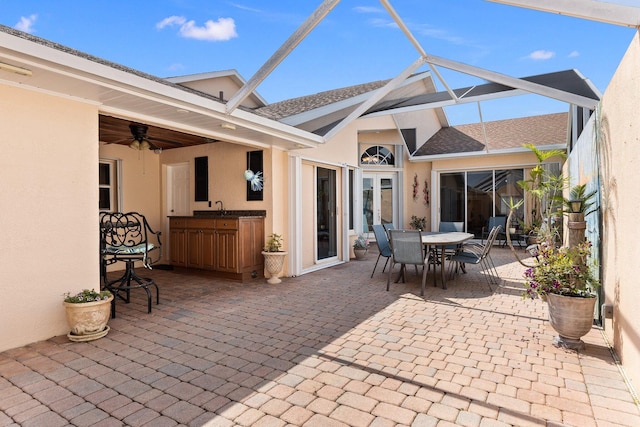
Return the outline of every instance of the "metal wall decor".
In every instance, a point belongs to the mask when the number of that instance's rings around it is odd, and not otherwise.
[[[244,172],[244,179],[246,180],[247,190],[247,201],[263,201],[263,186],[264,182],[263,167],[263,150],[253,151],[247,152],[247,160],[246,169]]]

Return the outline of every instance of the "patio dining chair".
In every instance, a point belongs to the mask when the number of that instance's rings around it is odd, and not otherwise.
[[[490,289],[492,283],[498,285],[498,277],[496,268],[490,256],[490,252],[498,235],[501,231],[501,226],[495,226],[490,230],[486,244],[473,243],[465,245],[464,250],[458,252],[450,257],[452,264],[452,268],[460,267],[464,273],[466,273],[465,264],[480,265],[481,271],[485,273],[484,275]]]
[[[157,285],[152,279],[140,277],[135,271],[135,262],[141,262],[143,267],[151,269],[152,264],[162,259],[160,233],[153,231],[144,216],[136,212],[123,213],[116,212],[114,213],[102,213],[100,217],[100,237],[101,273],[103,277],[104,287],[114,294],[111,310],[113,319],[116,314],[115,307],[117,298],[122,299],[125,303],[129,303],[131,290],[137,288],[142,288],[146,292],[148,313],[152,310],[152,296],[150,288],[155,288],[156,298],[156,304],[159,304],[159,290]],[[121,261],[125,264],[124,275],[114,280],[109,280],[106,271],[107,266]]]
[[[439,227],[439,232],[464,232],[464,222],[440,222]],[[454,254],[459,250],[459,245],[446,245],[445,250],[446,256],[449,257]]]
[[[379,224],[375,224],[372,226],[376,242],[379,252],[377,259],[370,277],[372,278],[374,274],[381,256],[386,258],[383,268],[382,272],[384,272],[391,256],[391,251],[389,242],[387,234],[383,225]]]
[[[391,258],[392,262],[388,273],[387,282],[387,291],[389,291],[391,276],[394,264],[401,264],[400,271],[396,283],[402,278],[404,283],[407,264],[416,266],[420,265],[424,268],[422,270],[421,291],[420,296],[424,295],[427,271],[427,267],[429,262],[430,252],[424,254],[421,236],[421,232],[417,230],[399,230],[391,229],[389,233],[391,252]]]
[[[481,243],[484,244],[484,240],[487,239],[490,233],[494,227],[500,226],[501,230],[496,238],[502,238],[506,240],[506,235],[504,232],[506,229],[506,216],[493,216],[488,219],[487,226],[482,228],[481,235]]]

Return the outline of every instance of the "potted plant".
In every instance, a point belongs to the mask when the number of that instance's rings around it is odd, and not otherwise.
[[[549,244],[556,244],[559,239],[559,223],[557,213],[561,213],[562,201],[562,192],[566,188],[567,180],[561,175],[555,175],[547,171],[544,166],[544,162],[553,157],[566,158],[566,152],[560,149],[548,150],[540,150],[533,144],[522,145],[533,152],[537,159],[537,164],[530,170],[529,179],[518,181],[518,185],[532,196],[531,219],[533,226],[531,242]]]
[[[593,316],[596,299],[595,290],[600,285],[587,262],[591,249],[591,243],[584,240],[577,245],[572,247],[543,246],[539,252],[534,266],[525,270],[525,289],[523,296],[529,298],[535,298],[540,297],[547,300],[549,307],[549,318],[551,326],[558,332],[558,336],[554,339],[554,345],[572,349],[583,349],[584,345],[580,338],[590,331],[593,324]]]
[[[283,238],[280,234],[272,233],[268,238],[262,253],[265,259],[265,268],[270,276],[267,282],[271,284],[276,284],[281,283],[281,279],[278,277],[283,268],[285,257],[287,254],[286,250],[282,252]]]
[[[410,226],[414,229],[421,231],[425,230],[427,226],[427,222],[426,217],[418,217],[414,215],[411,218]]]
[[[67,322],[71,329],[67,336],[72,341],[91,341],[105,336],[109,330],[107,323],[110,317],[111,307],[111,303],[114,298],[110,291],[106,290],[102,291],[97,291],[90,289],[85,289],[74,295],[68,293],[64,294],[63,304],[65,307]]]
[[[358,260],[364,259],[368,251],[369,245],[369,240],[364,237],[361,233],[355,240],[353,246],[355,258]]]
[[[564,211],[568,215],[568,220],[567,224],[568,230],[567,242],[568,246],[573,246],[584,240],[584,235],[586,227],[585,217],[597,210],[594,208],[595,202],[591,200],[596,194],[596,191],[587,192],[586,187],[586,183],[572,187],[568,198],[563,199]]]

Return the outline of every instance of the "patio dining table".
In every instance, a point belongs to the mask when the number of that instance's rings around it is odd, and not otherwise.
[[[422,232],[421,235],[423,246],[440,248],[441,282],[443,289],[446,289],[445,258],[445,250],[448,245],[458,245],[473,238],[475,236],[471,233],[461,232]],[[434,287],[436,283],[436,268],[434,262]]]

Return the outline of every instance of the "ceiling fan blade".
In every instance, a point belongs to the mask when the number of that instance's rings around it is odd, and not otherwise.
[[[106,144],[120,144],[124,142],[131,142],[134,140],[130,137],[126,138],[124,138],[113,141],[107,142],[104,143]]]
[[[180,147],[184,146],[182,143],[174,141],[156,137],[148,136],[147,138],[150,140],[152,140],[164,143],[170,144],[175,146]]]

